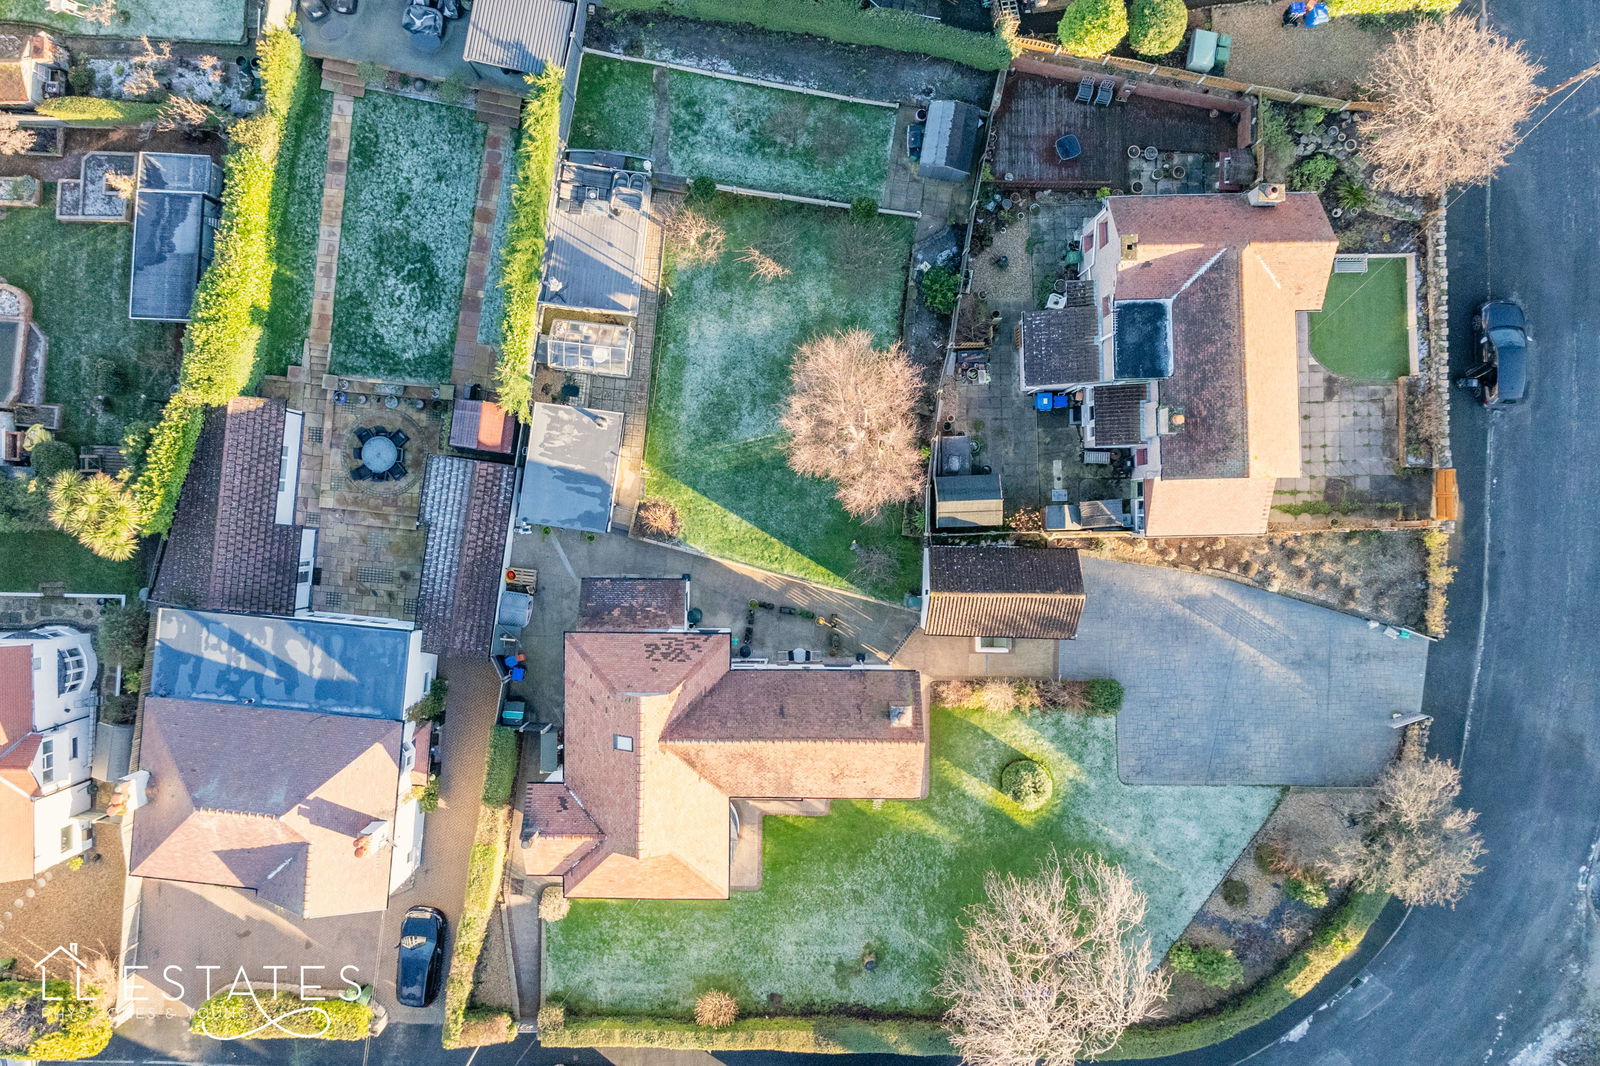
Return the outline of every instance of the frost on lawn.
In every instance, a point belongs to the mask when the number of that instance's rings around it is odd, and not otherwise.
[[[105,26],[68,14],[49,10],[46,0],[0,0],[0,19],[24,21],[44,25],[76,35],[137,38],[143,35],[155,40],[163,39],[226,42],[239,42],[244,38],[246,0],[117,0],[119,15]]]

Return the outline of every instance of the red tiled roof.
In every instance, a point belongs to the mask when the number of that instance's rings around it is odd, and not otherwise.
[[[33,731],[33,692],[32,649],[25,645],[0,646],[0,882],[31,878],[34,873],[35,843],[32,798],[40,791],[30,768],[41,739]]]
[[[457,399],[454,406],[449,443],[453,447],[510,455],[514,447],[514,423],[510,414],[494,402],[466,399]]]
[[[33,694],[32,647],[25,645],[12,644],[0,647],[0,757],[19,739],[33,730]]]

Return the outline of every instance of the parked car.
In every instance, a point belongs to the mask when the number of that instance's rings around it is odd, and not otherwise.
[[[402,1005],[419,1008],[428,1006],[437,995],[443,970],[443,948],[447,923],[443,914],[434,907],[414,906],[406,912],[401,926],[396,977],[397,999]]]
[[[332,0],[332,5],[334,12],[343,15],[352,15],[356,13],[358,4],[358,0]]]
[[[299,0],[300,10],[307,20],[314,23],[324,21],[329,16],[329,9],[324,0]]]
[[[1526,401],[1528,385],[1528,344],[1525,314],[1520,306],[1510,301],[1491,301],[1482,305],[1474,318],[1477,362],[1456,384],[1461,387],[1473,390],[1487,407],[1512,406]]]

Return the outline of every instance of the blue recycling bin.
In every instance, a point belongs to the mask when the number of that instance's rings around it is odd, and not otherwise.
[[[1034,399],[1034,405],[1037,412],[1047,412],[1051,410],[1052,406],[1052,394],[1048,392],[1040,392],[1035,394]]]
[[[1070,398],[1066,392],[1054,393],[1052,405],[1053,409],[1058,410],[1066,409],[1070,404]]]

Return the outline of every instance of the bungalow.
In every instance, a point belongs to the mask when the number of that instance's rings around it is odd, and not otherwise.
[[[1281,186],[1259,186],[1245,194],[1109,197],[1081,231],[1085,278],[1092,292],[1076,306],[1025,313],[1019,331],[1023,392],[1066,391],[1083,411],[1084,449],[1120,455],[1136,486],[1126,511],[1132,531],[1148,536],[1264,534],[1276,480],[1300,476],[1297,314],[1321,308],[1337,243],[1319,200],[1312,193],[1286,193]]]
[[[1077,549],[1033,548],[987,545],[983,546],[931,546],[925,549],[921,628],[930,636],[973,637],[975,654],[1010,652],[1015,640],[1058,640],[1075,638],[1086,601]]]
[[[684,582],[588,583],[579,617],[602,628],[567,633],[565,659],[566,708],[564,781],[530,784],[525,794],[520,839],[523,872],[528,876],[559,877],[571,897],[635,899],[724,899],[740,884],[731,866],[746,801],[788,800],[810,812],[825,810],[829,799],[916,799],[926,795],[928,780],[927,708],[917,672],[882,668],[744,666],[733,660],[730,635],[670,625],[682,617]],[[638,603],[638,614],[629,619],[622,600]]]
[[[50,625],[30,630],[0,634],[0,882],[27,880],[53,866],[85,852],[92,846],[91,771],[97,701],[94,687],[98,666],[89,635],[66,626]]]

